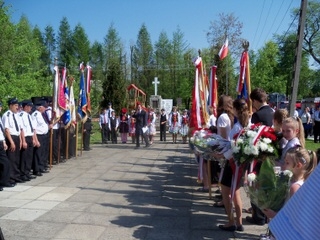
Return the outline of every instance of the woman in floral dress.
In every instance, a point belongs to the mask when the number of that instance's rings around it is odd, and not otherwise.
[[[183,112],[182,116],[181,117],[181,127],[179,131],[180,135],[181,133],[182,139],[183,144],[187,143],[187,138],[189,130],[189,116],[187,115],[187,111],[186,108]]]
[[[154,135],[156,134],[156,126],[155,128],[156,114],[154,112],[153,108],[150,107],[148,113],[148,119],[147,121],[148,127],[149,143],[152,144],[153,144]]]
[[[179,131],[180,125],[180,115],[178,111],[176,106],[173,106],[172,110],[169,116],[169,131],[172,135],[172,143],[176,143],[177,139],[177,135]]]

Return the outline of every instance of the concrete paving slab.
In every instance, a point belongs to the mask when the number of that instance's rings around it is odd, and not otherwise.
[[[119,144],[106,147],[99,144],[92,146],[93,150],[66,162],[53,166],[51,172],[27,183],[19,184],[14,188],[0,192],[0,223],[6,239],[44,240],[48,239],[65,240],[77,239],[100,240],[137,239],[187,239],[191,240],[206,239],[258,239],[260,233],[264,233],[267,227],[250,225],[244,222],[245,232],[230,233],[221,231],[216,225],[226,223],[227,219],[223,209],[213,208],[213,200],[209,198],[208,193],[197,192],[197,167],[193,156],[190,152],[187,145],[161,143],[156,140],[154,145],[148,149],[143,148],[135,150],[133,144]],[[243,194],[244,208],[249,206],[248,198]],[[243,214],[244,219],[249,214]],[[31,211],[42,211],[37,213]]]
[[[105,228],[103,227],[91,225],[75,224],[69,224],[54,238],[57,239],[70,239],[83,240],[94,239],[98,239],[103,232],[104,232]]]
[[[32,209],[28,209],[18,208],[20,209],[16,209],[5,215],[0,218],[1,219],[11,220],[22,221],[33,221],[39,217],[47,212],[46,210]]]

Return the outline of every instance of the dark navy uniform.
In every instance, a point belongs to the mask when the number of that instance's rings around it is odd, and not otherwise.
[[[33,159],[34,143],[34,131],[35,127],[33,122],[29,113],[30,110],[31,112],[31,107],[28,111],[28,112],[24,111],[20,112],[19,115],[21,119],[22,125],[22,127],[24,134],[25,141],[27,146],[22,148],[21,151],[21,161],[20,170],[21,178],[24,180],[29,180],[34,177],[31,176],[30,173],[32,166]],[[25,110],[27,105],[28,106],[32,107],[33,105],[31,101],[24,100],[22,103],[23,110],[24,108]]]
[[[10,180],[12,183],[19,182],[24,182],[20,177],[20,159],[21,129],[21,120],[17,113],[13,113],[18,111],[18,99],[14,98],[8,101],[9,108],[12,108],[12,110],[9,109],[8,111],[4,113],[2,120],[5,131],[6,138],[6,142],[8,146],[7,155],[10,162]]]
[[[39,176],[43,175],[40,173],[45,172],[45,169],[46,163],[48,159],[46,158],[45,160],[46,152],[45,154],[46,148],[46,140],[48,132],[48,126],[44,119],[42,113],[37,108],[41,106],[44,107],[43,103],[36,103],[37,109],[32,115],[32,118],[35,124],[35,129],[37,138],[40,144],[40,146],[34,148],[34,159],[33,174]]]

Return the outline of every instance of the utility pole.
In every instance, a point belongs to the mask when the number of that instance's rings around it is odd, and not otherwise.
[[[291,95],[290,104],[289,108],[290,116],[293,116],[294,114],[297,97],[300,73],[301,66],[302,46],[303,41],[305,24],[306,16],[307,4],[307,0],[301,0],[299,23],[297,37],[297,41],[295,58],[294,73],[291,89],[292,90]]]

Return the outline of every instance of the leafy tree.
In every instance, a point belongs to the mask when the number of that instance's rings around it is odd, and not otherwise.
[[[72,32],[70,26],[66,17],[63,17],[63,18],[60,23],[57,42],[58,50],[58,59],[61,63],[61,64],[66,66],[71,72],[72,74],[73,72],[78,70],[74,67],[80,60],[75,60],[74,55],[74,47],[72,37]]]
[[[2,99],[8,96],[9,92],[7,90],[7,86],[10,82],[10,80],[14,78],[14,71],[12,63],[14,56],[14,50],[15,46],[13,40],[15,32],[15,26],[11,23],[9,13],[8,15],[9,8],[5,6],[3,0],[0,0],[0,22],[1,26],[0,43],[1,41],[0,48],[0,91],[1,100],[2,102],[6,99]]]
[[[239,58],[243,50],[242,46],[243,38],[241,38],[243,25],[233,13],[229,14],[221,13],[218,16],[219,20],[215,21],[211,21],[207,35],[207,39],[211,49],[213,58],[212,60],[217,66],[217,74],[219,81],[219,94],[223,94],[228,93],[229,95],[229,90],[231,90],[230,95],[234,92],[236,79],[234,75],[234,62],[231,58]],[[217,54],[225,42],[226,38],[228,38],[229,46],[229,53],[227,57],[221,62]]]
[[[77,24],[74,29],[72,36],[73,47],[74,51],[74,59],[78,61],[79,64],[79,62],[83,62],[85,63],[89,61],[90,43],[84,29],[81,25],[82,24]]]
[[[151,42],[150,35],[147,29],[145,24],[142,24],[138,34],[138,38],[134,47],[133,51],[133,59],[132,61],[133,65],[132,69],[134,78],[132,81],[134,83],[149,95],[153,94],[153,89],[151,83],[155,76],[154,69],[154,63],[153,47]]]
[[[104,55],[103,46],[99,42],[95,41],[91,47],[90,50],[90,59],[89,61],[91,66],[93,70],[93,73],[92,78],[93,82],[91,90],[91,99],[92,109],[97,111],[93,112],[97,112],[99,111],[98,107],[100,107],[100,103],[102,94],[102,79],[104,79],[104,74],[103,70],[104,62],[104,58],[103,53]]]
[[[13,58],[12,62],[14,74],[14,78],[9,79],[12,84],[7,88],[8,93],[12,96],[16,96],[23,99],[38,95],[40,93],[42,94],[47,93],[45,89],[37,90],[38,86],[38,82],[43,79],[41,75],[43,70],[41,62],[41,45],[39,41],[34,37],[32,29],[28,20],[25,16],[22,16],[16,27],[15,35],[13,39],[13,42],[15,46],[13,53]]]
[[[251,89],[263,86],[264,90],[268,92],[284,92],[286,88],[286,82],[280,81],[281,80],[277,71],[279,55],[279,50],[278,45],[274,42],[270,41],[265,44],[263,48],[258,51],[258,53],[255,65],[252,68],[255,75],[251,75]]]
[[[123,65],[124,61],[123,48],[121,41],[118,34],[112,23],[112,25],[109,28],[107,34],[105,38],[105,46],[104,44],[105,52],[105,77],[102,84],[103,90],[103,100],[101,103],[101,107],[107,107],[108,102],[112,102],[114,109],[118,110],[127,105],[126,100],[123,96],[127,95],[126,94],[126,77],[123,71]]]
[[[318,1],[308,1],[307,14],[305,27],[304,34],[304,40],[303,49],[310,54],[310,55],[314,60],[316,62],[320,65],[320,20],[319,16],[320,8],[320,2]],[[299,10],[295,9],[295,13]]]
[[[162,98],[167,98],[170,96],[172,96],[172,92],[170,87],[170,83],[169,78],[170,80],[169,70],[169,66],[168,57],[169,59],[172,46],[171,48],[171,43],[167,36],[166,32],[162,31],[159,36],[158,41],[156,41],[155,46],[155,61],[156,65],[155,70],[156,75],[159,79],[160,80],[160,84],[158,86],[158,94],[162,96]]]

